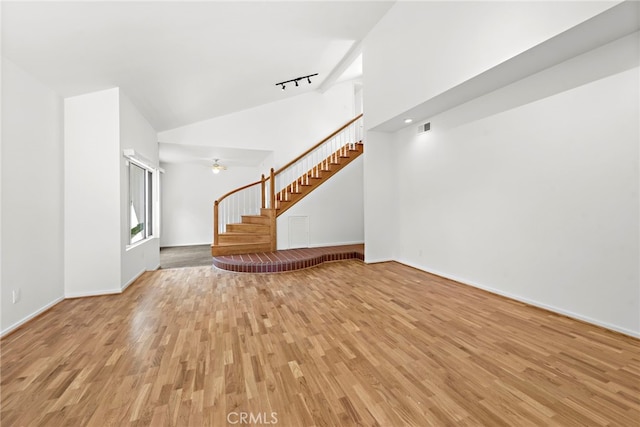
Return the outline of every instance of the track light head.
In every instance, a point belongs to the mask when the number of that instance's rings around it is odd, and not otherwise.
[[[311,77],[316,76],[319,74],[317,73],[309,75],[303,76],[289,80],[280,82],[275,84],[276,86],[280,86],[283,91],[285,90],[285,84],[294,82],[296,87],[299,87],[299,81],[306,79],[309,85],[310,83],[311,85]]]

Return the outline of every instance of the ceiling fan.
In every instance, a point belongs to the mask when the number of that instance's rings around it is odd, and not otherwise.
[[[220,164],[219,165],[219,160],[221,159],[214,159],[214,163],[211,168],[212,168],[212,172],[215,174],[217,174],[221,171],[223,171],[227,169],[227,167]]]

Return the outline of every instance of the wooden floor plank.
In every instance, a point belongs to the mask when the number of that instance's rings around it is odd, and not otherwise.
[[[146,273],[121,295],[65,300],[1,341],[0,391],[1,397],[0,424],[7,425],[225,426],[246,417],[245,425],[314,426],[566,425],[621,426],[640,424],[640,341],[394,263],[366,265],[359,261],[341,261],[298,272],[264,275],[225,272],[206,267],[179,268]]]

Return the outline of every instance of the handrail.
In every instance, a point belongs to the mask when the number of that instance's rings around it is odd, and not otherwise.
[[[241,191],[245,189],[261,183],[263,181],[261,180],[254,182],[246,185],[242,187],[238,188],[227,193],[215,201],[214,203],[219,204],[221,201],[235,193]]]
[[[297,157],[282,167],[275,171],[275,175],[277,175],[301,159],[320,146],[338,134],[363,116],[363,114],[361,113],[331,134],[318,143],[313,146]]]

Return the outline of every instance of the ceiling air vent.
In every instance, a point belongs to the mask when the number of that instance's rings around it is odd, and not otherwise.
[[[421,124],[418,129],[418,133],[423,133],[430,130],[430,122],[422,124]]]

